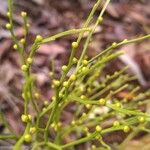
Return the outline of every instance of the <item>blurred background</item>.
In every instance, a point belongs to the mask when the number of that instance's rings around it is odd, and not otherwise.
[[[59,32],[74,28],[80,28],[88,15],[96,0],[14,0],[14,17],[13,19],[15,28],[15,32],[18,37],[19,38],[23,37],[22,19],[20,15],[20,11],[26,11],[29,17],[29,21],[31,25],[30,31],[28,37],[27,49],[29,49],[36,35],[39,34],[45,37],[55,34]],[[93,41],[89,47],[88,56],[91,57],[99,53],[113,42],[118,42],[124,39],[130,39],[148,34],[150,33],[150,0],[112,0],[105,13],[103,25],[98,27],[93,37]],[[17,134],[22,131],[22,124],[18,120],[19,114],[21,114],[22,105],[21,90],[23,81],[22,77],[22,73],[20,70],[20,60],[17,52],[12,48],[13,44],[10,38],[9,32],[4,28],[8,20],[6,15],[7,11],[7,0],[0,0],[0,109],[4,112],[9,123]],[[72,41],[76,39],[77,35],[74,35],[63,38],[51,43],[42,45],[37,52],[32,69],[35,74],[36,72],[37,80],[37,87],[38,87],[43,99],[50,99],[54,93],[50,88],[50,79],[48,74],[51,68],[51,62],[54,58],[57,75],[60,76],[60,69],[63,64],[66,64],[70,53],[70,45]],[[141,43],[127,45],[119,48],[125,52],[124,56],[119,57],[119,59],[110,63],[106,69],[106,74],[113,72],[126,65],[130,66],[128,73],[137,76],[137,81],[141,86],[143,91],[150,87],[150,42],[147,40]],[[142,146],[150,140],[143,138],[140,143],[133,140],[128,150]],[[101,9],[101,5],[95,13],[95,20]],[[3,125],[0,121],[0,133],[3,129]],[[113,141],[113,137],[110,137],[110,142]],[[80,42],[82,47],[84,39]],[[77,56],[81,54],[79,49]]]

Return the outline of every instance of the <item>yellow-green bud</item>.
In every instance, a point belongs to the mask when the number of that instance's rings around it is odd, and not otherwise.
[[[89,128],[85,127],[82,129],[87,133],[89,130]]]
[[[28,23],[26,25],[28,29],[30,26],[30,24]]]
[[[22,93],[22,98],[25,99],[25,95],[26,94]]]
[[[29,113],[28,118],[29,119],[27,120],[32,121],[32,117]]]
[[[118,127],[120,125],[119,121],[114,121],[113,125],[114,127]]]
[[[78,43],[76,42],[72,42],[72,48],[74,49],[78,48]]]
[[[96,146],[94,145],[92,145],[92,150],[95,150],[96,148]]]
[[[102,131],[102,127],[98,125],[97,125],[95,129],[97,132],[101,132]]]
[[[106,100],[102,98],[99,100],[99,104],[101,105],[105,105],[106,104]]]
[[[92,90],[89,86],[87,90],[88,93],[92,92]]]
[[[86,98],[86,96],[85,95],[81,95],[80,97],[82,100]]]
[[[112,44],[112,48],[116,48],[117,47],[117,43],[115,42],[113,43]]]
[[[87,135],[88,137],[92,134],[88,132]]]
[[[77,75],[73,74],[70,76],[70,80],[75,81],[76,80],[76,76]]]
[[[64,95],[61,93],[59,93],[59,97],[62,98],[63,98]]]
[[[56,124],[54,122],[53,124],[52,122],[51,127],[54,128]]]
[[[22,71],[26,72],[28,69],[27,65],[22,65],[21,68]]]
[[[49,102],[48,104],[48,101],[44,101],[44,106],[48,106]]]
[[[7,23],[6,25],[6,29],[10,30],[12,27],[10,23]]]
[[[58,127],[61,127],[62,125],[61,121],[60,123],[59,121],[57,124]]]
[[[49,72],[49,76],[51,77],[55,74],[53,72]]]
[[[98,20],[99,23],[102,23],[103,21],[103,17],[99,17]]]
[[[86,73],[89,69],[88,67],[83,67],[82,69],[82,73]]]
[[[58,127],[56,125],[54,128],[55,131],[58,131]]]
[[[56,97],[54,95],[52,98],[52,101],[55,101],[56,99]]]
[[[32,64],[33,60],[33,59],[29,57],[28,59],[27,57],[27,62],[28,64]]]
[[[88,61],[86,60],[84,60],[82,61],[83,65],[87,65],[88,63]]]
[[[85,114],[84,112],[82,115],[83,118],[87,116],[86,112]]]
[[[47,110],[45,107],[41,110],[44,112]]]
[[[62,69],[65,73],[66,72],[68,68],[65,64],[64,66],[63,64]]]
[[[74,56],[73,61],[74,64],[77,63],[78,59],[77,61],[77,57],[76,59]]]
[[[15,50],[19,48],[18,47],[17,44],[14,44],[13,47]]]
[[[128,42],[128,40],[126,39],[124,39],[123,42],[124,43]]]
[[[38,99],[39,99],[40,96],[39,93],[35,92],[37,93],[34,93],[35,98]]]
[[[128,126],[124,126],[123,131],[126,133],[130,131],[130,127]]]
[[[30,129],[30,133],[33,134],[36,132],[36,127],[31,127]]]
[[[26,17],[27,15],[27,13],[23,11],[22,10],[21,15],[22,17]]]
[[[7,12],[7,16],[10,17],[10,12]]]
[[[117,71],[115,72],[114,73],[115,76],[119,74],[118,73]]]
[[[21,44],[25,44],[25,39],[23,37],[20,41]]]
[[[77,123],[73,120],[71,123],[71,125],[75,125]]]
[[[102,139],[103,138],[99,135],[98,135],[94,138],[98,140]]]
[[[38,43],[42,42],[43,38],[41,35],[37,35],[36,38],[35,42]]]
[[[111,79],[111,77],[112,76],[108,75],[106,77],[107,80]]]
[[[145,117],[138,117],[138,119],[140,123],[144,123],[145,121]]]
[[[22,116],[21,114],[21,118],[22,122],[26,122],[27,124],[28,120],[28,116],[23,114]]]
[[[30,134],[26,134],[25,136],[24,134],[24,141],[27,142],[31,142],[32,138]]]
[[[55,88],[55,87],[52,83],[51,88]]]
[[[60,85],[60,81],[56,80],[53,80],[53,83],[55,87],[59,87]]]
[[[66,88],[68,88],[69,84],[68,81],[64,81],[66,82],[63,82],[63,86]]]
[[[86,104],[86,108],[89,109],[90,109],[92,105],[88,104]]]
[[[76,84],[79,88],[79,91],[84,92],[85,90],[84,86],[82,84],[80,85],[78,84],[79,82]]]
[[[121,108],[122,107],[121,103],[117,102],[115,105],[117,106],[115,107]]]

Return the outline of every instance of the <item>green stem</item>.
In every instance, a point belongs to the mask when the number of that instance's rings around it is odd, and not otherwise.
[[[53,143],[49,142],[47,142],[46,145],[50,148],[54,148],[56,150],[61,150],[63,149],[59,146]]]
[[[94,140],[94,136],[95,138],[98,133],[96,132],[95,132],[90,135],[86,137],[80,139],[72,142],[64,145],[60,147],[65,150],[66,148],[70,147],[81,144],[82,143],[92,140]]]
[[[130,40],[124,40],[118,43],[115,47],[116,48],[120,47],[120,46],[133,43],[140,42],[142,41],[150,38],[150,34],[146,35],[145,36]],[[112,45],[111,46],[107,48],[97,55],[90,60],[89,63],[93,62],[94,61],[104,54],[104,53],[108,53],[107,52],[114,49]]]
[[[13,150],[21,150],[23,148],[21,148],[23,141],[24,143],[24,138],[25,134],[29,132],[30,124],[31,123],[28,123],[24,132],[24,133],[20,138],[15,145],[14,144]]]
[[[15,135],[14,135],[0,135],[0,140],[15,139],[15,140],[18,139]]]
[[[89,28],[88,28],[85,28],[81,29],[73,29],[59,33],[50,37],[46,38],[42,41],[43,42],[39,44],[42,44],[53,41],[61,37],[73,34],[75,34],[85,31],[83,32],[88,31],[92,30]]]
[[[39,143],[35,143],[32,148],[31,150],[36,150],[40,147],[46,145],[46,143],[45,142],[41,142]]]
[[[44,136],[45,137],[45,141],[48,141],[48,135],[49,127],[52,122],[58,107],[59,103],[59,89],[56,89],[56,98],[53,109],[52,110],[50,116],[46,125]]]
[[[111,0],[107,0],[101,12],[100,13],[100,14],[94,26],[90,32],[84,45],[84,47],[81,55],[76,68],[76,72],[78,70],[85,55],[87,51],[88,46],[90,42],[92,36],[95,30],[99,23],[99,18],[103,18],[102,17],[107,6],[110,1]]]
[[[8,9],[10,14],[9,18],[9,22],[11,26],[11,27],[10,31],[13,42],[17,45],[19,53],[21,58],[22,63],[23,65],[25,61],[23,55],[23,50],[20,45],[19,42],[16,37],[14,32],[13,19],[12,21],[13,17],[13,0],[8,0]]]

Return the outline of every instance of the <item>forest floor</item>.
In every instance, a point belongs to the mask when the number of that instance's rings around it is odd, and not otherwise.
[[[15,32],[20,39],[23,35],[22,19],[19,13],[23,10],[28,13],[31,26],[30,32],[28,36],[28,48],[29,48],[37,33],[45,37],[46,37],[65,30],[76,28],[80,28],[85,20],[94,4],[95,0],[60,0],[37,0],[14,0],[14,16]],[[98,53],[113,42],[117,42],[125,39],[129,39],[150,33],[150,0],[112,0],[108,7],[104,16],[104,22],[102,26],[99,26],[94,34],[94,39],[89,48],[88,54],[90,58]],[[20,104],[22,83],[23,83],[22,76],[20,69],[20,61],[17,52],[13,50],[9,32],[4,28],[7,21],[6,11],[7,12],[7,0],[0,0],[0,73],[0,108],[5,112],[8,122],[16,133],[21,133],[23,126],[17,121],[19,116],[22,105]],[[69,36],[48,44],[44,44],[38,49],[33,68],[33,72],[37,74],[38,85],[37,85],[42,92],[41,93],[45,99],[51,97],[54,91],[49,90],[50,80],[48,75],[50,68],[51,60],[55,59],[56,72],[60,75],[60,69],[63,64],[66,64],[70,53],[70,45],[73,40],[76,39],[76,35],[72,36]],[[138,75],[138,81],[143,90],[150,88],[150,45],[149,41],[144,41],[144,42],[121,47],[121,48],[125,53],[125,57],[121,57],[116,61],[112,62],[106,69],[106,73],[110,73],[126,65],[129,65],[129,73],[133,75]],[[142,136],[140,142],[137,138],[128,144],[127,150],[140,150],[145,146],[150,145],[150,139],[148,135]],[[116,136],[109,139],[110,143],[114,141],[114,138],[120,138]],[[96,13],[95,18],[96,18],[101,9],[101,7],[99,7]],[[3,129],[3,126],[0,122],[0,133]],[[76,54],[80,56],[80,51]],[[82,40],[81,47],[84,40]],[[116,67],[111,68],[112,65]]]

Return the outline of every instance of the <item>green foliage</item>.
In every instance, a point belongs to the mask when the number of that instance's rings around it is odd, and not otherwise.
[[[24,111],[21,117],[21,119],[25,127],[24,133],[18,136],[16,135],[10,130],[10,135],[5,136],[5,135],[0,136],[0,139],[13,139],[15,143],[12,150],[21,150],[23,145],[24,144],[28,144],[32,150],[42,149],[59,150],[75,149],[75,146],[87,142],[91,145],[91,149],[111,149],[110,146],[103,141],[103,136],[108,133],[112,133],[116,131],[122,131],[129,135],[138,131],[143,131],[150,132],[149,127],[150,116],[148,113],[140,111],[139,106],[148,102],[148,98],[150,95],[150,91],[143,93],[138,92],[139,88],[130,85],[130,81],[135,80],[135,78],[125,74],[127,67],[120,70],[111,75],[106,75],[106,77],[102,79],[101,78],[103,70],[108,63],[124,53],[121,51],[116,52],[113,50],[123,45],[142,41],[146,39],[150,39],[150,35],[147,35],[131,40],[126,39],[118,43],[114,42],[110,46],[94,57],[90,59],[86,58],[87,51],[93,34],[97,26],[103,23],[103,15],[110,0],[106,0],[100,13],[93,27],[91,23],[94,14],[100,4],[101,0],[97,0],[93,8],[86,21],[81,29],[74,29],[62,32],[47,38],[37,35],[29,52],[26,52],[26,40],[30,25],[29,25],[26,11],[20,13],[24,21],[24,38],[19,40],[15,36],[12,18],[13,18],[12,7],[13,7],[12,0],[8,0],[9,8],[7,15],[9,19],[9,23],[6,24],[6,28],[10,31],[12,39],[14,43],[14,49],[18,51],[22,64],[21,69],[24,75],[24,84],[22,90],[22,95],[24,102]],[[31,67],[34,62],[34,57],[37,50],[43,43],[52,42],[61,37],[72,34],[79,34],[78,39],[71,44],[71,54],[67,65],[62,65],[62,74],[60,79],[55,79],[55,72],[54,67],[50,73],[50,77],[52,78],[52,88],[54,88],[55,94],[49,102],[43,101],[44,107],[39,106],[36,99],[40,99],[40,95],[35,89],[34,81],[35,77],[33,76]],[[76,109],[71,122],[67,124],[64,124],[61,119],[62,111],[70,104],[74,105]],[[75,58],[75,55],[79,47],[82,38],[85,32],[88,33],[81,55],[79,59]],[[72,133],[74,133],[77,138],[73,141],[68,143],[64,143],[66,137]],[[126,90],[130,93],[123,98],[119,98],[115,95],[120,92]],[[29,110],[29,105],[31,104],[36,115],[31,117]],[[68,77],[68,73],[74,65],[75,69],[72,74]],[[106,121],[110,122],[108,126],[103,126]],[[93,141],[98,141],[97,145],[93,145]],[[45,124],[40,120],[45,119]],[[53,130],[53,136],[50,134]]]

